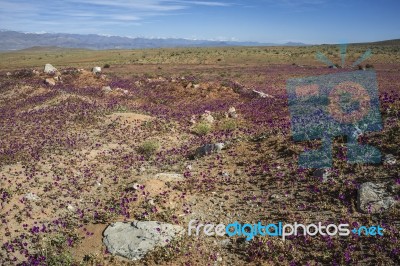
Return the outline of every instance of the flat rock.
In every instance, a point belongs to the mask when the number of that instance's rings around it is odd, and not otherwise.
[[[182,174],[172,173],[159,173],[155,175],[156,180],[157,179],[166,180],[183,180],[183,178],[184,178]]]
[[[154,221],[133,221],[128,223],[121,222],[117,222],[109,225],[106,229],[103,234],[104,235],[103,242],[111,254],[120,256],[132,260],[139,260],[144,257],[146,253],[152,250],[157,246],[165,246],[176,237],[184,234],[185,231],[183,227],[176,225]]]
[[[371,182],[366,182],[361,185],[358,191],[357,200],[357,206],[359,211],[365,213],[378,213],[388,209],[393,206],[394,206],[396,202],[394,198],[391,194],[388,188],[387,184],[379,184]]]

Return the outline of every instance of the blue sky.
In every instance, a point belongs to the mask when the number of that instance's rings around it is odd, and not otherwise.
[[[130,0],[43,0],[33,1],[11,0],[0,0],[0,29],[6,29],[27,32],[38,32],[89,33],[137,37],[174,37],[194,39],[251,41],[282,43],[289,41],[296,41],[308,43],[321,43],[360,42],[400,38],[400,0],[335,0],[250,0],[246,1],[238,0]]]

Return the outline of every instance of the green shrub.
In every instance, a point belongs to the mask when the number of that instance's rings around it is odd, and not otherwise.
[[[66,252],[61,252],[63,253],[52,253],[47,255],[47,259],[46,261],[47,265],[51,266],[66,265],[64,266],[75,265],[74,262],[74,261],[70,253]]]
[[[204,135],[208,134],[211,130],[211,125],[205,122],[200,122],[194,126],[193,131],[194,133],[201,136]]]
[[[155,154],[159,148],[159,143],[155,140],[147,140],[143,142],[142,142],[138,149],[139,153],[144,155],[147,157],[149,157]]]
[[[110,68],[110,65],[108,64],[106,64],[102,67],[105,68]]]
[[[221,125],[221,129],[224,130],[232,131],[236,129],[237,128],[237,124],[235,120],[231,119],[226,119]]]

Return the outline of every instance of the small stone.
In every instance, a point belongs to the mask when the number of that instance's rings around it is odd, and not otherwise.
[[[6,75],[8,77],[12,76],[12,73],[11,72],[7,72]]]
[[[188,89],[192,88],[193,84],[190,82],[186,87],[186,89]]]
[[[200,84],[196,84],[192,87],[195,89],[199,89],[200,88]]]
[[[97,67],[93,67],[92,69],[92,73],[95,74],[100,74],[101,72],[101,67],[95,66]]]
[[[390,154],[387,154],[384,159],[384,164],[387,165],[395,165],[397,162],[396,157],[395,159],[394,155]]]
[[[139,190],[141,186],[140,184],[136,183],[132,184],[131,187],[135,190]]]
[[[215,119],[214,118],[211,114],[212,113],[208,111],[204,111],[206,112],[201,116],[202,120],[210,124],[213,124]]]
[[[281,199],[282,197],[280,195],[276,194],[273,194],[269,197],[272,199]]]
[[[238,117],[237,113],[233,113],[229,115],[231,117],[229,118],[237,119]]]
[[[223,143],[216,143],[215,145],[214,143],[215,151],[218,153],[222,151],[223,148],[224,150],[225,144]]]
[[[193,169],[192,165],[187,165],[186,168],[186,170],[191,171]]]
[[[34,193],[30,192],[28,193],[23,197],[26,199],[30,201],[37,201],[41,199]]]
[[[56,73],[58,70],[50,64],[46,64],[44,68],[44,73],[49,74],[56,74]]]
[[[192,115],[190,122],[191,124],[195,124],[196,122],[196,116],[194,115]]]
[[[230,107],[228,111],[228,117],[236,119],[238,116],[236,112],[236,109],[234,107]]]
[[[103,86],[101,90],[103,91],[101,92],[104,92],[106,94],[111,92],[112,90],[110,86]]]
[[[55,86],[56,85],[56,81],[52,78],[46,78],[45,81],[46,84],[51,86]]]
[[[261,98],[274,98],[274,97],[270,95],[263,92],[257,91],[258,90],[253,90],[253,93],[257,96]]]
[[[67,206],[67,209],[71,212],[75,212],[76,208],[75,210],[75,207],[70,204]]]
[[[234,173],[237,177],[238,176],[242,175],[242,171],[239,169],[235,169]]]
[[[222,174],[223,177],[226,178],[230,177],[229,173],[225,171],[223,171]]]

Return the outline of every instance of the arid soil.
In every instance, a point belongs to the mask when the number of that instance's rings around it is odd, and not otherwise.
[[[26,68],[16,66],[0,70],[0,265],[304,265],[400,265],[399,232],[400,220],[399,203],[384,212],[366,214],[357,210],[357,194],[360,184],[367,182],[392,182],[397,190],[400,185],[399,169],[400,151],[400,64],[397,51],[393,56],[395,62],[389,63],[383,60],[372,63],[378,79],[383,131],[363,134],[358,141],[377,147],[384,156],[390,154],[398,161],[393,164],[348,164],[346,160],[346,138],[336,138],[333,143],[334,164],[326,181],[312,169],[300,169],[297,164],[299,154],[307,148],[317,148],[319,141],[295,142],[291,135],[285,80],[290,78],[312,76],[350,71],[355,69],[330,69],[317,63],[297,64],[246,64],[230,63],[224,66],[213,64],[116,64],[97,75],[79,65],[55,65],[60,73],[51,75],[43,73],[43,65]],[[305,236],[289,237],[286,241],[273,237],[257,237],[250,241],[240,237],[185,236],[149,253],[141,261],[131,262],[108,253],[102,242],[102,234],[107,225],[116,221],[158,221],[181,225],[186,229],[193,218],[204,223],[276,223],[280,221],[290,223],[347,223],[353,225],[380,225],[386,229],[383,237],[361,236],[341,237]],[[196,150],[204,144],[225,143],[224,150],[203,156],[196,156]],[[55,80],[55,86],[44,83],[49,77]],[[264,92],[269,96],[264,98],[252,90]],[[235,107],[235,117],[228,113],[230,107]],[[208,112],[213,121],[204,118]]]

